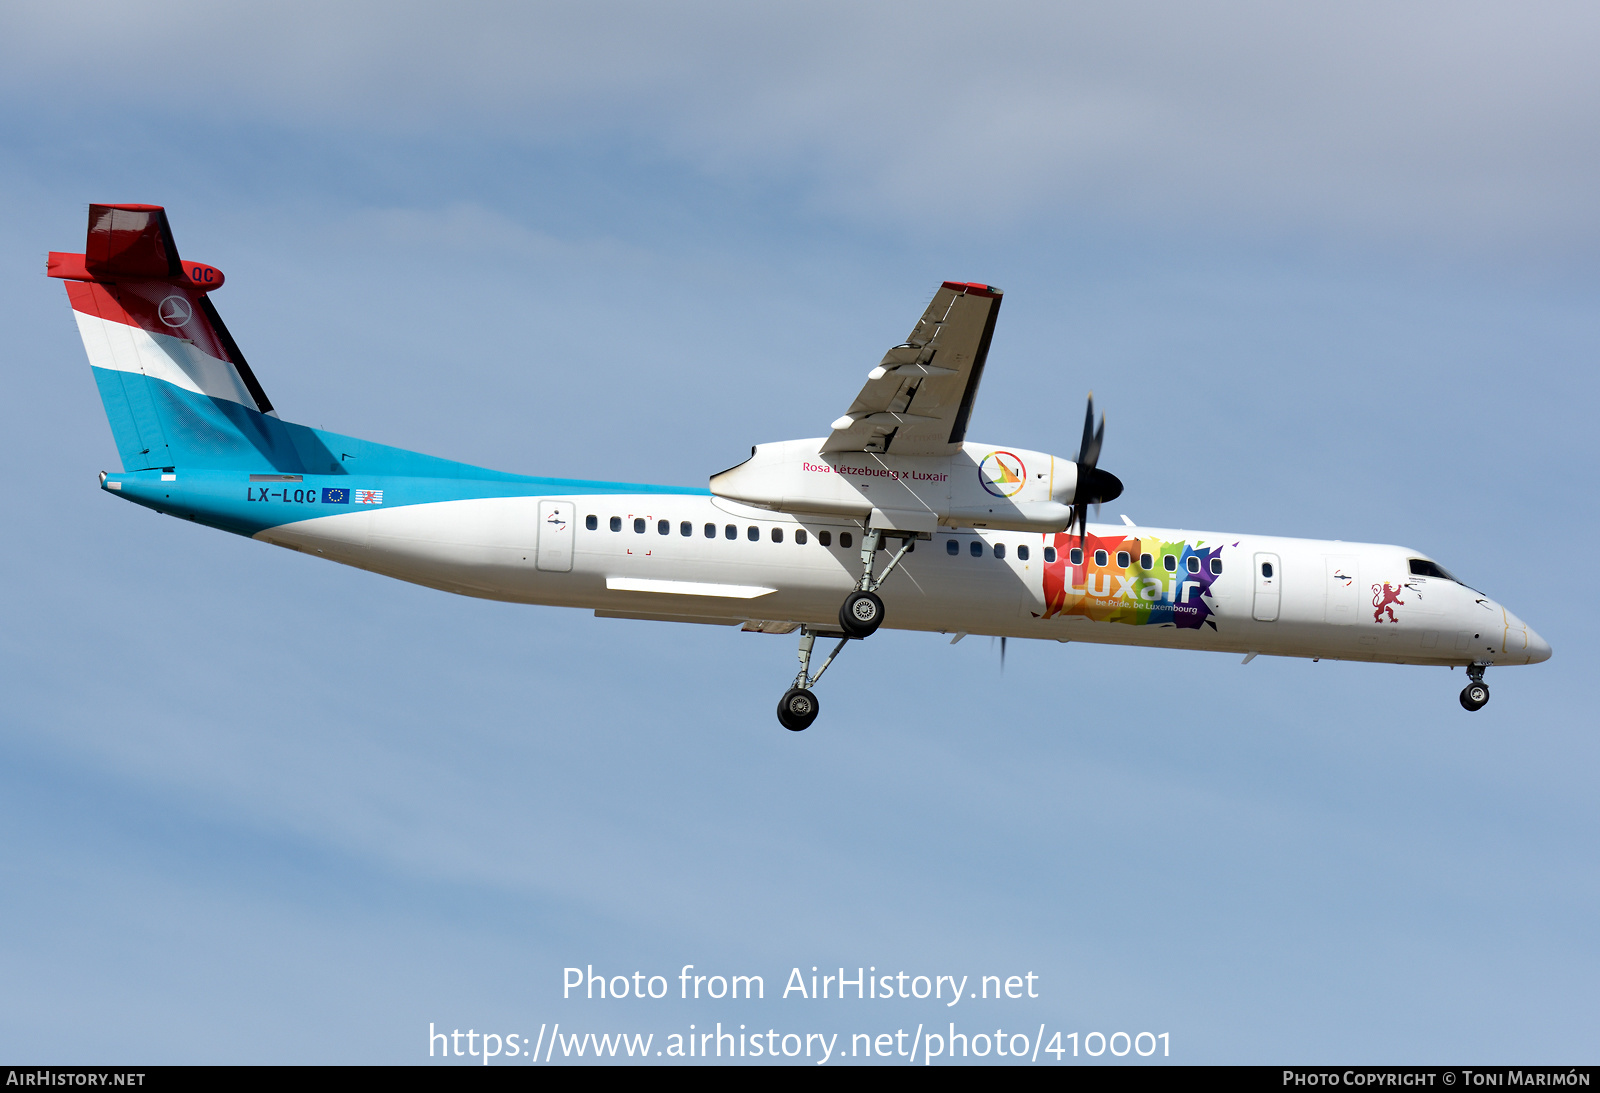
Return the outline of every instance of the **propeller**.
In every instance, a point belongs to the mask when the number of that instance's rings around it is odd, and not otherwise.
[[[1097,464],[1102,448],[1106,417],[1102,414],[1098,428],[1094,424],[1094,408],[1092,392],[1089,393],[1082,440],[1077,460],[1077,483],[1074,489],[1072,522],[1076,524],[1081,547],[1086,536],[1087,506],[1092,503],[1098,507],[1101,502],[1113,500],[1123,492],[1123,484],[1116,476],[1098,469]]]
[[[1003,675],[1005,668],[1007,640],[1006,636],[1000,636],[999,640],[1000,658],[1000,670]],[[995,639],[991,638],[991,651],[992,651]]]

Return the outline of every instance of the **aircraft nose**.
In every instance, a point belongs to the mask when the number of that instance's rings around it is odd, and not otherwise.
[[[1538,663],[1549,659],[1553,653],[1549,643],[1529,627],[1527,630],[1529,663]]]
[[[1518,616],[1502,606],[1501,610],[1505,620],[1502,652],[1506,658],[1506,663],[1538,663],[1550,658],[1552,651],[1550,645]]]

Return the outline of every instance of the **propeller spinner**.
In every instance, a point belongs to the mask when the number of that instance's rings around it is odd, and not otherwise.
[[[1113,500],[1123,493],[1123,484],[1117,477],[1097,467],[1103,441],[1105,418],[1103,413],[1098,428],[1094,427],[1094,408],[1092,391],[1089,396],[1083,434],[1077,461],[1077,481],[1073,498],[1073,521],[1077,526],[1081,546],[1086,534],[1087,506]]]

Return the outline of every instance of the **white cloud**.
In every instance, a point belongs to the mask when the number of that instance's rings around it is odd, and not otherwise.
[[[1016,223],[1054,216],[1127,218],[1166,227],[1221,221],[1232,228],[1414,236],[1471,245],[1590,246],[1600,227],[1591,197],[1600,181],[1600,77],[1592,60],[1600,41],[1600,12],[1584,4],[1357,4],[1318,9],[1262,3],[1077,5],[861,5],[607,4],[574,6],[369,4],[230,7],[207,3],[12,5],[0,54],[12,86],[104,112],[109,96],[131,96],[130,110],[407,134],[463,134],[523,142],[627,140],[725,179],[797,180],[813,202],[834,213],[916,225]]]

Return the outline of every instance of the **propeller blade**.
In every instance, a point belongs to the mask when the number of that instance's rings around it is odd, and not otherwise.
[[[1006,636],[1001,636],[1000,641],[1000,657],[1001,671],[1003,675],[1005,667],[1007,640]]]
[[[1097,464],[1103,440],[1105,420],[1103,414],[1098,429],[1094,425],[1094,408],[1092,392],[1090,392],[1087,403],[1083,435],[1077,461],[1081,465],[1093,467]]]
[[[1102,414],[1098,427],[1094,423],[1093,395],[1090,391],[1087,403],[1083,435],[1077,460],[1077,484],[1074,491],[1072,521],[1077,524],[1080,550],[1084,544],[1088,514],[1087,505],[1093,501],[1097,506],[1097,519],[1101,478],[1096,466],[1103,444],[1106,416]]]

